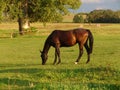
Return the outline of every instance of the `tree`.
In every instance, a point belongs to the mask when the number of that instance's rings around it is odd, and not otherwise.
[[[5,10],[9,15],[12,19],[17,18],[18,18],[19,30],[20,34],[24,33],[23,32],[22,28],[23,26],[23,20],[25,23],[27,19],[28,20],[31,22],[38,21],[45,23],[44,24],[47,22],[59,22],[62,18],[63,15],[68,14],[70,9],[78,9],[81,3],[80,4],[80,0],[6,0],[5,3],[6,1],[6,6]]]
[[[5,3],[5,7],[4,12],[8,14],[11,19],[18,19],[19,31],[19,32],[22,36],[23,32],[23,26],[22,28],[23,22],[23,17],[25,16],[24,13],[25,15],[24,10],[25,5],[24,7],[25,3],[24,5],[25,0],[20,0],[22,1],[18,0],[8,0],[4,1]]]
[[[115,12],[115,15],[118,17],[116,17],[118,22],[120,23],[120,10],[119,10]]]
[[[89,13],[87,18],[89,22],[94,23],[120,23],[120,17],[119,12],[115,12],[111,10],[95,10]]]

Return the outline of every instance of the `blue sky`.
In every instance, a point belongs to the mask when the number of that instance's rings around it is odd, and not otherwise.
[[[107,9],[116,10],[114,11],[119,10],[120,10],[120,0],[81,0],[82,4],[78,10],[74,11],[74,12],[78,13],[76,12],[89,12],[96,9]]]

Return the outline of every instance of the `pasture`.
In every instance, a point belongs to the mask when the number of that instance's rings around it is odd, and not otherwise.
[[[0,24],[0,89],[2,90],[6,89],[7,90],[14,90],[12,89],[19,90],[120,90],[120,25],[118,24],[84,24],[64,23],[48,24],[46,25],[48,26],[44,27],[39,23],[34,23],[30,25],[35,28],[37,32],[29,33],[25,34],[24,36],[20,36],[18,35],[14,38],[10,37],[11,33],[17,33],[17,24],[15,23],[10,24],[9,22],[8,24],[2,23],[4,24]],[[39,50],[42,50],[45,41],[47,37],[53,30],[58,29],[62,29],[66,30],[68,29],[79,28],[77,27],[82,27],[90,29],[93,34],[94,38],[94,43],[93,52],[91,55],[91,61],[87,64],[85,63],[87,59],[87,55],[85,50],[84,48],[84,53],[80,61],[77,65],[73,64],[78,56],[78,45],[72,46],[74,47],[65,48],[61,48],[61,64],[59,65],[52,65],[54,58],[54,48],[51,47],[51,48],[48,54],[48,59],[46,63],[46,65],[41,65],[41,60]]]

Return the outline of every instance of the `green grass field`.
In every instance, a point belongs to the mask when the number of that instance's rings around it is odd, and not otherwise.
[[[94,24],[81,24],[67,23],[49,24],[48,23],[46,27],[41,26],[43,25],[39,23],[34,23],[30,26],[37,28],[37,32],[31,33],[29,33],[23,36],[19,36],[19,35],[15,38],[10,38],[11,33],[16,32],[17,32],[17,24],[7,24],[7,26],[3,25],[5,24],[0,24],[0,78],[0,89],[2,90],[6,89],[7,90],[120,90],[120,36],[120,24],[102,24],[98,25]],[[76,28],[80,27],[89,28],[92,32],[94,36],[94,45],[93,52],[91,56],[91,60],[89,64],[85,64],[87,57],[85,49],[84,48],[84,53],[78,65],[73,64],[78,56],[78,45],[68,48],[61,48],[61,55],[62,63],[59,65],[52,65],[54,58],[54,48],[51,47],[50,51],[49,52],[49,57],[47,62],[46,65],[41,65],[41,60],[39,50],[42,50],[45,41],[50,32],[55,29],[69,29]]]

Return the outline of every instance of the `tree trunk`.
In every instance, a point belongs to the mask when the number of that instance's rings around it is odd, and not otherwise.
[[[21,17],[18,17],[18,21],[19,29],[19,34],[22,35],[23,35],[23,31],[22,24],[23,26],[22,19]]]

